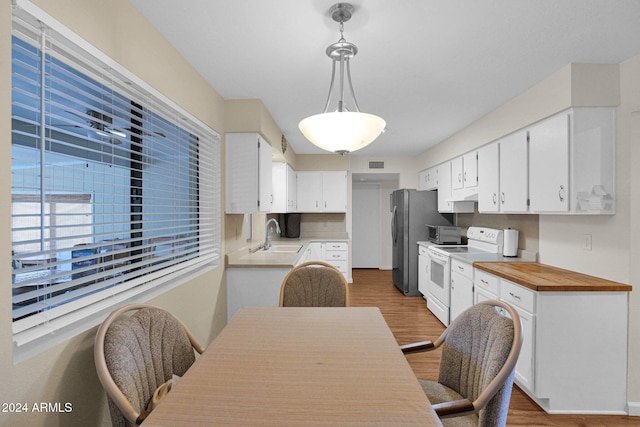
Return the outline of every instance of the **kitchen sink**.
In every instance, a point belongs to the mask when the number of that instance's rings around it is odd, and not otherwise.
[[[271,247],[267,249],[263,249],[263,252],[274,253],[297,253],[302,247],[302,245],[296,245],[286,244],[282,245],[276,244],[272,244],[272,246]]]

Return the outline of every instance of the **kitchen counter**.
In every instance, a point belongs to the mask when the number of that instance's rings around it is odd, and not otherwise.
[[[628,292],[632,291],[632,286],[572,271],[546,265],[535,262],[473,262],[474,267],[505,279],[532,290],[542,292],[602,292],[617,291]]]
[[[344,241],[348,242],[348,238],[345,237],[343,233],[332,234],[328,234],[320,237],[283,238],[271,240],[273,245],[289,245],[298,244],[302,245],[301,249],[294,253],[271,253],[260,250],[254,252],[250,252],[248,247],[242,249],[226,255],[226,268],[293,268],[306,249],[308,244],[315,241]]]

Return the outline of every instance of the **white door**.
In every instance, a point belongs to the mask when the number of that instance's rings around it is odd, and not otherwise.
[[[381,227],[380,212],[381,208],[380,201],[380,184],[372,183],[354,183],[352,189],[352,259],[352,268],[380,268],[380,253]]]

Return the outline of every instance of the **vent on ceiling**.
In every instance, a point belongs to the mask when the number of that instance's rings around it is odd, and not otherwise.
[[[369,169],[384,169],[384,161],[369,161]]]

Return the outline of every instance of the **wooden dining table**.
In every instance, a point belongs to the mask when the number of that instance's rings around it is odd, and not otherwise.
[[[144,426],[210,426],[214,425],[261,426],[414,425],[437,426],[441,424],[379,310],[372,307],[326,308],[245,307],[239,311],[143,423]]]

